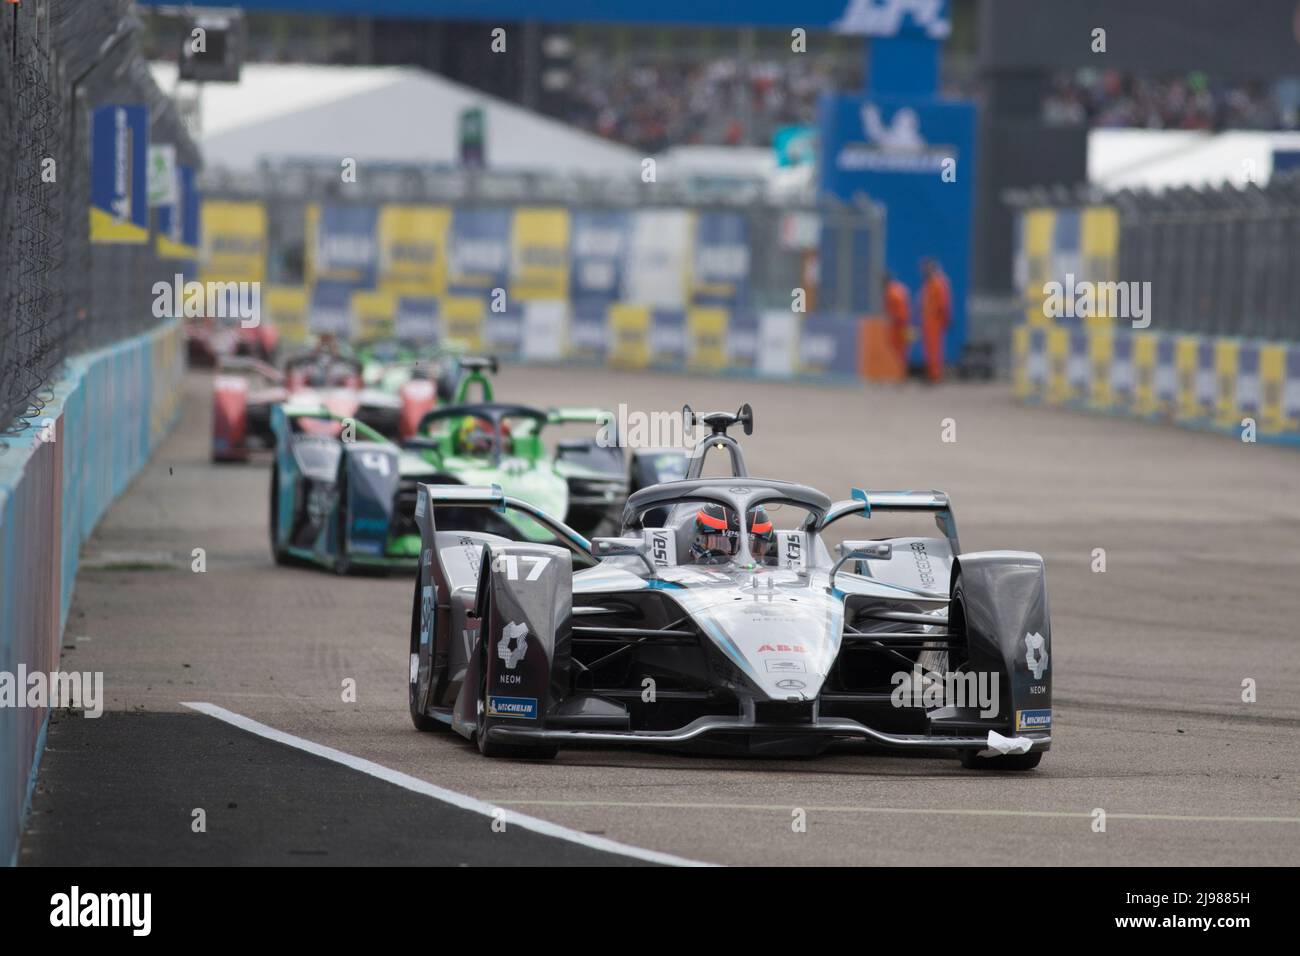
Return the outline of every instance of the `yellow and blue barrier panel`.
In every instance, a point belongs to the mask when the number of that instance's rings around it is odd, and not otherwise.
[[[1257,440],[1300,445],[1300,345],[1236,338],[1098,327],[1040,326],[1026,323],[1013,332],[1013,386],[1016,397],[1049,405],[1127,416],[1241,435],[1252,421]]]

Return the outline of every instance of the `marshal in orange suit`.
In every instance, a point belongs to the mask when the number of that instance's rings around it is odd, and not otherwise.
[[[911,340],[911,310],[910,295],[907,287],[886,270],[884,275],[883,302],[885,313],[889,322],[890,342],[897,357],[898,365],[906,374],[907,364],[907,353]]]
[[[944,365],[944,339],[951,320],[951,292],[948,279],[939,265],[934,259],[927,258],[922,261],[921,268],[923,279],[920,295],[920,305],[923,349],[925,358],[927,379],[934,384],[942,380]]]

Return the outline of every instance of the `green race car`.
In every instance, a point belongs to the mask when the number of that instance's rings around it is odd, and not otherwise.
[[[459,362],[464,374],[452,404],[426,412],[405,448],[417,452],[438,475],[437,483],[479,486],[498,484],[505,493],[563,518],[568,525],[588,536],[614,528],[629,490],[629,469],[613,425],[613,413],[600,408],[554,408],[545,410],[526,405],[496,402],[486,371],[496,371],[496,360],[463,357]],[[464,514],[443,514],[440,507],[440,527],[489,531],[534,541],[550,541],[551,533],[524,514],[509,512],[500,515],[480,509],[462,509]],[[684,452],[659,451],[648,453],[634,452],[634,477],[653,471],[650,479],[637,479],[638,486],[683,477],[687,461]],[[543,438],[544,429],[570,425],[590,425],[592,436],[558,440],[551,449]],[[479,393],[477,401],[470,401],[473,390]]]

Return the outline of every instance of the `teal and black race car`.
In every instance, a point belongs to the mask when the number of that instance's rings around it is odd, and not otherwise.
[[[417,481],[438,481],[438,476],[420,456],[406,451],[360,421],[337,414],[315,401],[297,402],[291,400],[272,407],[272,429],[275,436],[275,455],[270,488],[270,547],[277,563],[309,562],[329,567],[342,575],[363,567],[377,570],[412,569],[418,564],[420,540],[413,519]]]

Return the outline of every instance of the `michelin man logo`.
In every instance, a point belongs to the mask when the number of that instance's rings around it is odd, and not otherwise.
[[[1040,633],[1026,634],[1025,642],[1026,646],[1026,662],[1035,680],[1041,680],[1048,668],[1049,656],[1045,649],[1045,641]]]
[[[498,657],[504,662],[507,669],[513,670],[525,656],[527,645],[526,641],[528,629],[526,624],[511,622],[504,627],[502,637],[497,646]]]
[[[889,125],[883,123],[878,107],[874,104],[867,103],[862,106],[860,112],[864,133],[868,141],[881,149],[901,151],[913,151],[923,149],[927,144],[920,131],[919,117],[913,109],[906,107],[898,109],[893,116]]]

